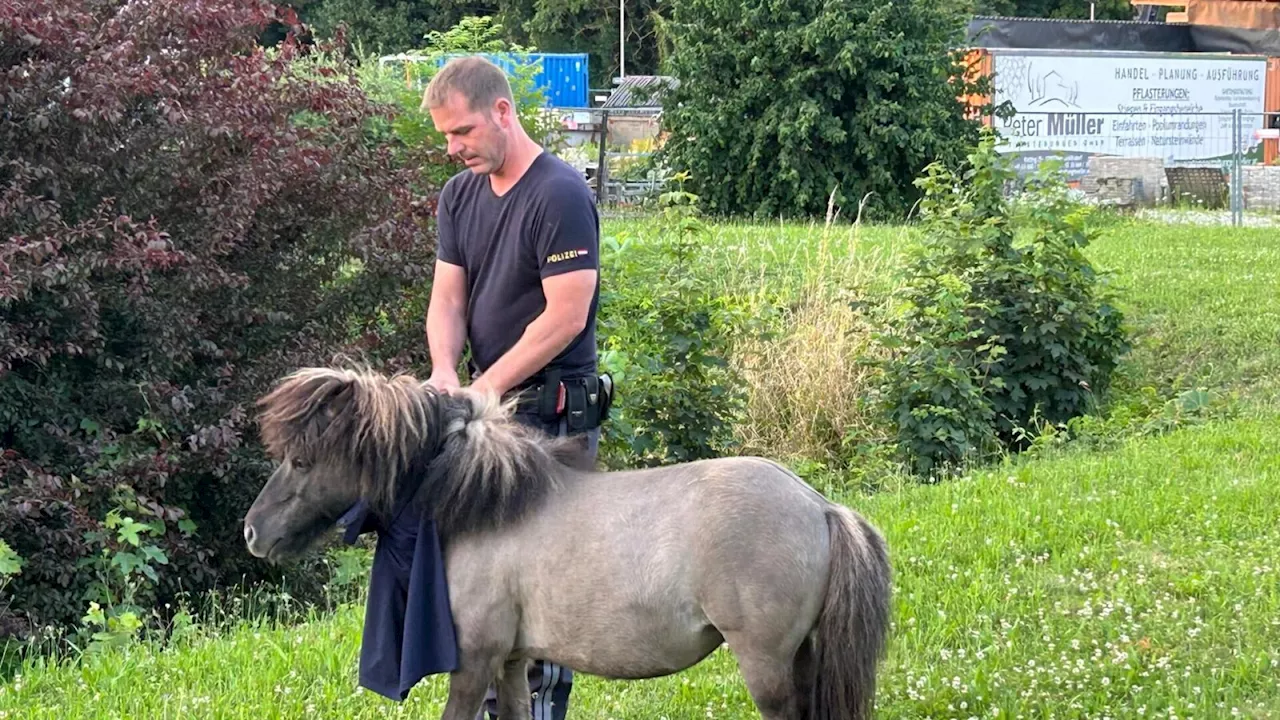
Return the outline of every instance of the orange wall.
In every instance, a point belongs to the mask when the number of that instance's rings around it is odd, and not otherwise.
[[[1265,90],[1264,110],[1268,112],[1280,112],[1280,58],[1273,57],[1268,60]],[[1264,140],[1263,145],[1264,163],[1269,164],[1276,163],[1280,153],[1280,140]]]
[[[972,82],[982,77],[991,78],[993,70],[993,57],[987,50],[979,48],[968,51],[965,56],[965,78],[967,82]],[[962,95],[958,100],[969,106],[969,113],[970,117],[977,114],[979,109],[990,104],[993,100],[991,95],[987,94]],[[991,121],[990,115],[982,119],[984,124],[989,125]]]
[[[1242,28],[1271,29],[1280,25],[1280,4],[1272,2],[1258,2],[1254,0],[1187,0],[1186,6],[1187,22],[1193,25],[1207,25]]]

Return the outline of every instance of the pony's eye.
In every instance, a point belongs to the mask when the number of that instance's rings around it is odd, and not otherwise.
[[[300,459],[295,459],[291,461],[291,465],[294,470],[306,472],[309,468],[309,464],[305,461]]]

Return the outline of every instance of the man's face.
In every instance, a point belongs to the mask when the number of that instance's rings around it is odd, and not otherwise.
[[[491,107],[472,110],[461,93],[453,92],[442,106],[429,109],[435,128],[446,136],[448,153],[462,160],[474,174],[490,174],[501,168],[505,159],[511,119],[511,105],[505,98],[499,99]]]

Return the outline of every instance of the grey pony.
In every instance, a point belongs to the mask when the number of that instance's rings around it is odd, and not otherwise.
[[[460,654],[459,667],[451,676],[442,720],[473,720],[492,680],[497,682],[501,718],[530,717],[526,662],[537,657],[606,679],[641,679],[676,674],[702,661],[723,643],[736,657],[750,695],[765,720],[859,720],[873,716],[877,672],[889,630],[891,571],[885,540],[861,515],[829,501],[775,461],[751,457],[727,457],[637,470],[601,472],[578,460],[581,449],[573,438],[551,439],[509,418],[513,406],[466,390],[443,395],[406,374],[387,376],[366,370],[305,368],[287,377],[259,401],[261,439],[278,465],[245,517],[245,539],[252,555],[279,563],[304,553],[359,498],[384,511],[409,482],[418,482],[422,506],[434,514],[441,534]]]

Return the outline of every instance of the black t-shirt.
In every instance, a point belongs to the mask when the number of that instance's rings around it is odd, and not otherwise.
[[[474,368],[483,372],[519,341],[527,325],[543,311],[546,303],[540,280],[570,270],[599,269],[599,218],[592,194],[580,172],[547,151],[539,155],[516,185],[500,198],[493,192],[488,177],[465,170],[448,180],[438,202],[438,259],[464,268],[467,276],[467,328]],[[595,373],[598,367],[595,328],[599,291],[598,279],[584,330],[546,367],[559,367],[565,377]]]

